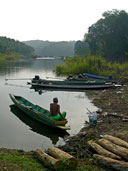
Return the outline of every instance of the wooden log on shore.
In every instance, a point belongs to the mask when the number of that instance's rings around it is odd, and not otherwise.
[[[120,139],[121,138],[119,138],[109,135],[105,134],[107,135],[104,135],[104,137],[102,137],[114,143],[115,144],[116,144],[123,147],[128,148],[128,142],[125,141]]]
[[[65,160],[66,163],[70,169],[73,169],[77,167],[77,161],[75,157],[59,149],[55,147],[52,147],[48,148],[47,152],[48,150],[48,154],[57,159],[64,160]]]
[[[99,144],[108,150],[118,155],[127,160],[128,160],[128,149],[117,145],[106,139],[102,138],[103,139],[100,139],[97,141],[98,143]]]
[[[97,152],[98,154],[108,157],[115,159],[121,160],[121,157],[103,148],[103,147],[91,140],[89,142],[88,140],[88,144],[92,147],[91,148]]]
[[[102,156],[102,155],[95,154],[93,155],[94,157],[99,163],[104,165],[110,168],[112,168],[116,170],[123,171],[127,171],[128,169],[128,162],[121,161],[117,160],[107,157]]]
[[[128,116],[119,115],[115,114],[106,114],[109,116],[118,117],[124,119],[128,119]]]
[[[36,149],[38,150],[35,150],[35,153],[38,158],[42,161],[44,165],[48,167],[54,169],[52,168],[57,169],[58,169],[62,168],[61,163],[61,161],[52,157],[53,156],[50,156],[46,153],[40,149]]]

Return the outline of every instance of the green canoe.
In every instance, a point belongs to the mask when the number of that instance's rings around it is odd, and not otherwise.
[[[66,119],[64,120],[59,114],[55,116],[51,116],[49,111],[37,105],[35,105],[29,101],[24,98],[23,97],[10,94],[9,93],[10,97],[16,106],[21,110],[34,119],[44,124],[52,127],[66,130],[70,129],[70,128],[65,126],[68,121]],[[66,112],[62,112],[63,117],[65,118],[66,116]]]

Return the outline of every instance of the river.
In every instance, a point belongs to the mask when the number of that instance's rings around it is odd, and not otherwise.
[[[40,93],[32,89],[30,89],[30,85],[26,85],[28,80],[36,75],[38,75],[42,78],[52,77],[56,77],[53,71],[54,67],[58,64],[62,64],[64,62],[59,58],[54,59],[50,58],[48,59],[42,58],[40,59],[23,60],[12,61],[5,63],[0,63],[0,106],[0,147],[15,149],[22,149],[26,151],[34,150],[40,148],[44,150],[51,146],[56,145],[60,145],[64,144],[67,136],[71,136],[77,134],[88,118],[87,111],[86,107],[92,111],[97,110],[97,107],[95,107],[87,95],[86,91],[79,92],[65,91],[44,91]],[[68,122],[67,126],[71,126],[71,130],[68,130],[66,133],[56,132],[52,129],[42,125],[36,122],[30,118],[22,114],[22,111],[16,110],[9,96],[9,93],[22,96],[31,101],[32,103],[37,104],[49,110],[49,105],[54,97],[58,97],[59,103],[62,111],[67,111],[67,118]],[[18,79],[16,80],[10,80],[12,79]],[[19,79],[23,78],[23,80]]]

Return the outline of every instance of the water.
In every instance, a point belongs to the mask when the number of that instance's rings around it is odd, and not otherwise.
[[[53,70],[56,65],[64,62],[59,58],[53,59],[47,59],[43,59],[29,60],[30,61],[21,60],[13,62],[9,62],[6,64],[0,64],[0,107],[0,147],[10,148],[21,149],[28,151],[30,150],[34,150],[38,148],[45,149],[54,145],[60,145],[64,144],[64,141],[67,136],[77,134],[88,118],[87,113],[87,108],[93,111],[98,110],[91,102],[91,101],[86,94],[86,91],[81,92],[59,91],[44,91],[40,94],[34,90],[29,88],[31,87],[26,82],[30,80],[11,80],[16,78],[28,78],[26,79],[32,78],[36,75],[38,75],[42,78],[51,77],[55,77]],[[68,124],[66,125],[71,127],[71,129],[65,133],[59,132],[55,132],[54,130],[42,125],[28,117],[22,114],[21,115],[21,111],[17,110],[13,104],[13,103],[9,97],[9,93],[22,96],[31,101],[32,103],[40,105],[49,110],[49,105],[54,97],[58,97],[60,106],[62,111],[66,111],[67,113]],[[4,79],[11,79],[7,81]]]

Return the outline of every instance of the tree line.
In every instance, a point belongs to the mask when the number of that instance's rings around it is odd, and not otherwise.
[[[88,29],[88,33],[85,33],[84,37],[82,41],[77,41],[75,45],[75,54],[78,55],[82,56],[86,56],[89,54],[99,56],[97,55],[103,56],[106,60],[111,61],[117,61],[122,63],[123,62],[128,61],[128,13],[123,10],[120,11],[115,9],[111,11],[104,12],[101,19],[100,19],[95,23],[91,25]]]
[[[32,40],[28,41],[24,41],[25,44],[30,46],[34,48],[35,50],[35,54],[41,56],[58,56],[58,57],[62,56],[66,57],[64,56],[72,57],[74,54],[74,47],[76,42],[74,41],[66,41],[52,42],[48,41],[36,40]]]
[[[16,41],[13,39],[8,38],[4,37],[0,37],[0,54],[17,54],[22,55],[28,57],[32,56],[34,53],[34,49],[31,47],[21,42],[17,41]]]

